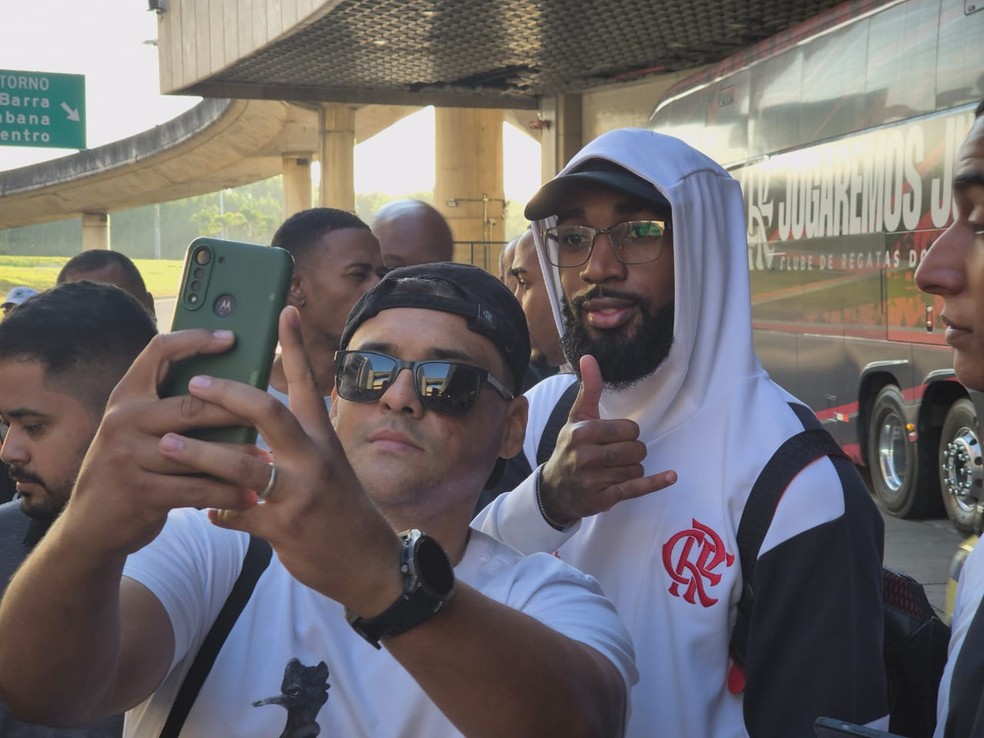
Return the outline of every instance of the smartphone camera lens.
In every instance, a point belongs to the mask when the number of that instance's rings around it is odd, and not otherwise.
[[[204,268],[196,267],[193,271],[193,277],[196,279],[201,279],[205,272]]]
[[[211,260],[211,252],[207,249],[204,248],[197,251],[194,256],[194,261],[198,264],[203,266],[208,264]]]
[[[190,288],[193,292],[197,292],[200,290],[201,286],[201,282],[197,280],[193,280],[191,283]]]

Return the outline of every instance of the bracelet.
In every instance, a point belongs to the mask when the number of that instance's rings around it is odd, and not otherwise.
[[[559,524],[550,518],[546,511],[542,500],[540,483],[542,474],[542,466],[537,468],[535,479],[535,496],[539,511],[543,519],[549,526],[558,531],[564,531],[568,526]]]

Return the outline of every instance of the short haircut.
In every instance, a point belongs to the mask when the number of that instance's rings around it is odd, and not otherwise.
[[[272,238],[271,245],[289,251],[297,264],[302,263],[318,241],[326,232],[352,228],[370,230],[369,226],[357,216],[349,212],[332,208],[314,208],[298,212],[287,219],[277,230]]]
[[[450,226],[444,216],[434,207],[425,201],[414,199],[399,199],[384,204],[374,215],[371,226],[374,231],[385,225],[402,225],[412,227],[417,238],[426,234],[427,243],[415,244],[417,251],[428,254],[432,252],[434,257],[428,261],[452,261],[454,249],[454,239]]]
[[[91,411],[101,415],[110,393],[135,359],[157,332],[154,320],[137,300],[127,292],[113,285],[84,281],[59,285],[38,295],[19,306],[0,323],[0,361],[38,361],[45,367],[45,384],[71,395]]]
[[[127,256],[119,252],[102,249],[92,249],[83,251],[70,259],[61,269],[56,280],[56,284],[62,284],[72,275],[96,271],[114,265],[119,267],[122,271],[128,284],[127,291],[136,296],[146,294],[147,290],[144,280],[134,262]]]

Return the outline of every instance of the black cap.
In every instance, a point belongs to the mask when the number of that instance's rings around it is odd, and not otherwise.
[[[529,221],[537,220],[560,214],[575,188],[581,188],[587,185],[599,185],[617,190],[651,204],[656,211],[669,215],[672,209],[668,201],[657,189],[654,185],[613,162],[603,159],[588,159],[570,172],[555,178],[541,187],[525,207],[524,215]]]
[[[521,394],[525,374],[530,358],[530,342],[525,315],[519,302],[506,286],[488,272],[476,266],[452,262],[440,262],[396,268],[389,272],[357,301],[350,312],[340,340],[340,349],[346,349],[356,329],[363,323],[383,310],[395,308],[420,308],[459,315],[465,318],[469,329],[486,337],[497,347],[512,375],[515,395]],[[437,295],[423,283],[429,281],[447,285]]]

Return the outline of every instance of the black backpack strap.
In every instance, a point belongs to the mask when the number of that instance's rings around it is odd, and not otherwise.
[[[180,688],[160,734],[161,738],[178,738],[185,721],[212,666],[227,637],[249,599],[259,578],[270,562],[272,550],[267,541],[251,535],[241,571],[220,612],[203,642]]]
[[[541,465],[549,459],[555,447],[559,433],[567,421],[571,410],[580,388],[580,382],[574,381],[564,392],[558,400],[547,421],[537,449],[537,466]]]
[[[763,469],[753,486],[741,516],[737,534],[737,544],[742,570],[743,586],[742,595],[737,606],[737,619],[732,632],[730,648],[733,661],[740,666],[744,664],[754,596],[752,585],[755,567],[760,549],[771,524],[779,501],[789,484],[802,469],[822,456],[846,457],[843,451],[808,408],[794,403],[789,404],[807,428],[786,440],[775,452]]]

